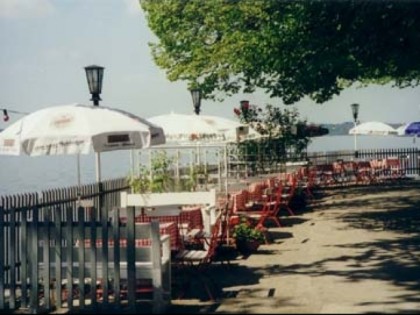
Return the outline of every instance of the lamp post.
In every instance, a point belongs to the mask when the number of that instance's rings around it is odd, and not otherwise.
[[[92,96],[91,100],[94,106],[99,106],[99,101],[101,100],[100,95],[101,94],[103,77],[104,67],[99,66],[95,65],[85,67],[86,74],[89,90]],[[100,169],[100,163],[101,165],[100,157],[100,153],[96,151],[95,157],[96,155],[96,180],[98,183],[101,182]],[[80,161],[80,157],[78,154],[78,170],[80,169],[79,165]],[[80,182],[79,185],[80,187]]]
[[[5,108],[0,108],[0,109],[3,113],[3,120],[4,122],[8,122],[10,118],[9,113],[17,114],[22,115],[28,115],[28,113],[27,112],[23,112],[12,110]]]
[[[248,121],[249,107],[250,109],[249,101],[247,100],[241,100],[240,103],[240,108],[246,123],[250,123]]]
[[[354,126],[355,127],[357,126],[357,122],[358,116],[359,107],[360,105],[356,103],[352,103],[354,104],[351,104],[351,108],[353,116]],[[355,131],[354,136],[354,144],[355,158],[358,158],[357,143],[357,136]]]
[[[190,89],[190,90],[192,97],[194,109],[195,114],[199,116],[201,104],[201,90],[196,88],[192,88],[194,89]]]
[[[101,100],[100,95],[101,94],[103,77],[104,68],[96,65],[86,66],[85,68],[88,85],[91,95],[92,93],[92,98],[91,100],[95,106],[99,106],[99,101]]]

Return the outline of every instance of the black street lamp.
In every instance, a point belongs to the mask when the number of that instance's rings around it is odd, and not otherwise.
[[[95,106],[99,106],[99,101],[101,100],[100,95],[101,94],[103,77],[104,67],[98,66],[96,65],[86,66],[85,68],[87,80],[90,92],[92,96],[91,100]]]
[[[354,126],[356,129],[357,123],[359,108],[360,105],[356,103],[352,103],[354,104],[351,104],[351,108],[353,116]],[[355,130],[354,137],[354,144],[355,158],[358,158],[357,143],[357,137],[356,132]]]
[[[200,111],[201,103],[201,90],[196,88],[192,88],[194,89],[190,89],[190,90],[192,97],[194,109],[195,114],[199,115]]]
[[[240,103],[240,107],[242,111],[246,110],[245,111],[249,109],[249,101],[247,100],[241,100]]]
[[[249,123],[249,111],[250,105],[248,100],[241,100],[240,103],[240,109],[244,119],[246,123]]]

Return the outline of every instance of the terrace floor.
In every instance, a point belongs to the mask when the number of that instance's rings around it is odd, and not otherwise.
[[[217,301],[202,301],[206,294],[202,286],[192,287],[182,299],[176,299],[176,289],[169,313],[311,313],[418,313],[420,309],[420,180],[403,180],[399,182],[377,186],[337,187],[318,191],[313,202],[295,216],[290,218],[285,212],[282,218],[283,227],[269,229],[272,237],[272,244],[262,245],[257,252],[246,258],[240,256],[231,261],[231,266],[214,265],[208,273],[220,289]]]

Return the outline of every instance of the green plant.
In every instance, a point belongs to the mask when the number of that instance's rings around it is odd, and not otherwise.
[[[264,235],[261,230],[258,229],[252,226],[245,217],[241,217],[240,222],[239,224],[235,225],[235,226],[233,230],[233,236],[236,240],[237,241],[257,241],[261,243],[264,241]]]
[[[145,193],[150,191],[150,179],[149,170],[144,166],[140,166],[140,171],[139,169],[138,175],[130,175],[127,179],[128,183],[131,188],[131,192],[134,193]]]
[[[151,179],[150,188],[152,192],[157,192],[174,191],[174,181],[170,167],[173,163],[173,159],[168,157],[166,151],[157,151],[152,159],[151,168]]]
[[[151,162],[151,168],[147,168],[146,166],[140,166],[140,170],[137,175],[132,175],[127,178],[128,183],[131,188],[133,193],[160,192],[174,191],[175,185],[171,170],[171,166],[173,162],[173,160],[167,156],[166,151],[158,151],[153,155]]]

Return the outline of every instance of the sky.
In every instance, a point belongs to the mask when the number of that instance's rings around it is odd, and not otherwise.
[[[49,106],[74,103],[91,103],[84,68],[93,64],[105,67],[101,105],[119,108],[147,118],[172,112],[181,113],[193,113],[192,99],[185,82],[171,82],[167,79],[164,71],[154,64],[148,43],[157,40],[147,25],[144,14],[137,0],[0,0],[0,107],[23,112],[30,112]],[[306,98],[294,105],[299,111],[302,118],[315,123],[339,123],[353,120],[349,104],[360,103],[359,118],[361,122],[374,120],[392,123],[403,123],[420,119],[420,87],[402,89],[373,85],[365,88],[349,88],[330,101],[320,105]],[[249,100],[251,104],[263,106],[267,103],[284,107],[280,99],[272,99],[260,91],[253,94],[239,94],[227,98],[222,102],[202,100],[201,113],[234,119],[233,108],[238,107],[240,100]],[[7,123],[0,119],[0,129],[6,128],[9,124],[21,116],[10,113],[10,119]]]

